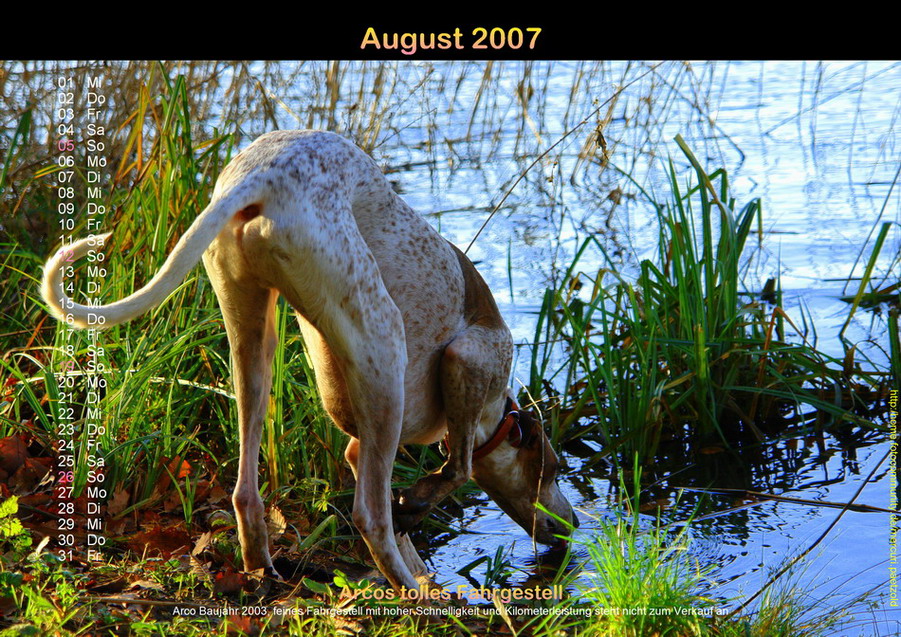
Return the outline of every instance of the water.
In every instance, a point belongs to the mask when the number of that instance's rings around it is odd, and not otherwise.
[[[878,223],[899,220],[901,196],[892,187],[899,166],[898,131],[901,67],[898,63],[747,63],[696,64],[688,80],[684,69],[659,71],[668,105],[655,123],[652,106],[640,132],[614,119],[604,137],[623,140],[611,158],[660,199],[665,197],[666,157],[685,165],[671,138],[680,132],[707,168],[727,167],[739,205],[756,196],[763,201],[765,233],[762,247],[750,265],[749,286],[779,274],[791,310],[806,308],[817,327],[818,347],[836,356],[843,352],[836,335],[848,311],[839,298],[849,274],[861,275],[863,264],[857,259]],[[605,229],[612,246],[620,246],[624,267],[651,253],[655,236],[646,204],[628,199],[614,209],[605,196],[617,186],[634,195],[637,190],[611,171],[577,169],[576,152],[589,133],[585,131],[553,157],[557,164],[541,163],[513,193],[470,252],[493,290],[520,343],[531,340],[534,313],[546,285],[555,280],[589,230]],[[838,509],[769,502],[697,526],[695,548],[699,555],[720,565],[714,594],[727,599],[756,592],[773,570],[814,542],[838,514]],[[509,138],[499,141],[503,161],[483,162],[438,176],[424,170],[399,175],[407,200],[420,211],[447,211],[433,218],[444,234],[465,248],[512,176],[530,162],[516,161],[513,150],[516,127],[511,121]],[[809,440],[778,444],[767,452],[794,459],[764,472],[765,462],[754,465],[735,484],[802,498],[847,503],[888,449],[884,442],[858,448],[827,438],[825,454]],[[833,599],[874,589],[886,593],[889,523],[887,514],[847,512],[810,556],[800,579],[809,593]],[[498,547],[506,547],[511,564],[523,569],[511,582],[528,581],[536,552],[524,532],[486,501],[456,521],[462,534],[432,550],[432,566],[454,584],[468,581],[454,571],[480,556],[494,557]],[[613,488],[608,478],[579,476],[578,483],[591,483],[590,493],[563,480],[565,490],[580,510],[590,532],[592,516],[608,517]],[[576,63],[556,66],[548,87],[561,93],[546,96],[543,148],[565,131],[561,116]],[[864,341],[863,351],[879,361],[888,343],[882,317],[859,313],[847,336]],[[859,495],[856,502],[888,507],[887,460]],[[894,228],[876,268],[882,274],[894,267],[900,239]],[[528,351],[521,349],[517,373],[525,379]],[[692,483],[671,478],[665,494],[674,501],[676,485]],[[728,498],[718,498],[707,512],[730,508]],[[634,100],[649,91],[642,81],[634,87]],[[582,112],[569,121],[579,121],[593,104],[584,100]],[[681,511],[686,512],[697,500],[686,496]],[[642,112],[623,107],[635,119]],[[597,98],[610,94],[597,87]],[[575,186],[567,177],[578,174]]]

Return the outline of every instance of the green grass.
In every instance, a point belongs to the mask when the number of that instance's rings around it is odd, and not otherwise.
[[[565,629],[575,635],[603,635],[612,637],[678,636],[711,637],[822,637],[837,634],[858,634],[853,630],[867,626],[878,616],[873,610],[879,607],[878,592],[846,593],[837,587],[830,593],[813,595],[809,583],[818,579],[805,573],[813,564],[800,556],[790,568],[771,564],[774,575],[757,597],[724,598],[717,593],[720,582],[741,583],[730,576],[726,580],[709,556],[701,557],[694,538],[694,514],[673,522],[664,519],[679,508],[657,509],[656,514],[642,513],[641,468],[635,456],[631,485],[620,482],[621,496],[611,514],[594,520],[597,531],[588,535],[576,532],[573,552],[584,556],[584,563],[566,574],[557,574],[574,592],[572,597],[556,602],[558,612],[531,623],[530,628],[542,635]],[[578,623],[567,619],[566,609],[589,611]]]
[[[238,442],[228,382],[228,347],[215,299],[204,275],[199,270],[188,277],[163,305],[137,320],[102,332],[98,341],[103,350],[98,360],[106,368],[104,398],[107,432],[100,442],[110,465],[108,486],[114,491],[126,485],[135,485],[139,500],[150,498],[170,459],[203,454],[227,472],[232,471]],[[218,135],[201,143],[195,143],[184,78],[170,82],[155,116],[160,124],[147,157],[116,175],[119,180],[133,179],[131,187],[108,192],[107,209],[116,211],[113,239],[108,248],[100,298],[109,301],[125,297],[153,276],[180,235],[208,200],[219,171],[233,152],[231,135]],[[298,339],[291,309],[281,302],[277,321],[281,340],[277,354],[273,406],[264,430],[263,449],[268,490],[277,491],[300,477],[337,485],[344,470],[343,437],[331,426],[319,407],[308,362]],[[48,438],[57,430],[53,412],[66,402],[83,414],[89,334],[57,327],[40,312],[40,303],[31,302],[14,313],[13,329],[39,325],[55,334],[50,346],[5,360],[9,372],[21,381],[14,388],[17,421],[34,416]],[[4,293],[11,306],[17,293],[34,300],[40,259],[13,249],[9,254]],[[60,388],[57,372],[61,360],[78,360],[69,388]],[[124,151],[127,156],[147,144],[142,126],[135,126]],[[142,123],[148,116],[149,102],[145,101],[131,119]],[[83,270],[75,280],[77,298],[88,282]],[[83,226],[75,226],[72,235],[88,234]],[[76,482],[79,491],[84,483],[83,471]],[[49,397],[49,410],[41,403]]]
[[[208,529],[212,492],[217,489],[226,495],[211,506],[230,509],[229,492],[236,472],[238,440],[229,375],[228,344],[215,298],[204,274],[198,269],[158,308],[136,320],[99,333],[97,362],[105,369],[99,389],[105,432],[95,438],[105,465],[103,486],[120,509],[106,520],[107,529],[130,519],[141,520],[150,528],[180,521],[196,538]],[[114,230],[103,266],[100,297],[107,302],[125,297],[150,279],[180,236],[209,199],[218,174],[234,151],[234,136],[214,132],[198,141],[185,77],[164,80],[160,98],[140,100],[124,134],[123,161],[112,170],[113,178],[101,201],[109,211],[101,230]],[[342,455],[346,438],[331,424],[321,408],[292,311],[282,301],[278,308],[279,343],[272,406],[263,432],[262,485],[268,505],[292,511],[307,526],[287,528],[297,551],[346,550],[351,541],[349,473]],[[4,340],[22,345],[7,349],[0,361],[6,399],[0,407],[0,436],[19,435],[30,442],[33,456],[56,457],[60,415],[67,409],[74,413],[74,454],[82,461],[88,452],[83,432],[87,414],[90,334],[59,326],[47,315],[37,294],[43,258],[22,245],[6,245],[0,256],[3,273],[0,301],[4,310]],[[39,206],[56,182],[56,164],[32,182],[33,200]],[[241,563],[233,527],[218,559],[220,564]],[[84,494],[88,472],[87,462],[77,461],[73,496]],[[82,266],[74,278],[73,297],[81,298],[90,280]],[[112,555],[123,555],[125,538],[113,532],[108,548]],[[78,194],[86,192],[85,176],[75,170],[72,184]],[[88,234],[83,217],[70,233],[75,237]],[[63,360],[76,362],[69,375],[59,374]],[[18,156],[15,146],[8,156]]]

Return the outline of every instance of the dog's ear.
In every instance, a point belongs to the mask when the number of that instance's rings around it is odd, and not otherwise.
[[[540,439],[539,430],[540,425],[530,412],[525,410],[519,410],[519,426],[521,434],[520,446],[525,447],[531,447]]]

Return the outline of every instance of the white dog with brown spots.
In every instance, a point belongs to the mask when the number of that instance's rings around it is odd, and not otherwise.
[[[240,461],[233,497],[245,570],[273,570],[258,480],[258,460],[262,428],[271,389],[272,361],[276,343],[273,308],[280,293],[296,311],[325,409],[337,425],[350,436],[345,455],[356,477],[353,518],[380,570],[395,587],[415,588],[428,580],[427,570],[406,533],[439,501],[470,477],[538,542],[555,544],[567,527],[535,507],[537,501],[562,520],[576,522],[571,506],[556,485],[557,459],[543,431],[512,403],[509,381],[513,341],[489,290],[469,260],[398,197],[371,158],[341,136],[319,131],[280,131],[261,136],[226,167],[215,187],[212,201],[182,236],[157,275],[139,291],[113,304],[93,308],[70,301],[63,290],[61,251],[45,265],[42,294],[54,316],[84,329],[93,314],[93,327],[108,327],[131,319],[162,303],[202,257],[221,308],[231,349],[233,378],[240,429]],[[445,437],[449,456],[440,470],[421,479],[392,503],[391,477],[397,446],[407,443],[430,444]],[[66,259],[78,258],[103,241],[98,236],[67,245]]]

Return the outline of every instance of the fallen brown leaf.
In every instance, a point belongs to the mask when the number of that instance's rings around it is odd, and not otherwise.
[[[152,553],[160,553],[165,559],[178,554],[189,552],[192,542],[190,537],[183,525],[175,525],[167,527],[155,527],[149,530],[139,532],[125,543],[136,553],[143,554],[147,550]]]
[[[214,591],[221,594],[235,594],[242,590],[247,582],[247,575],[228,569],[227,569],[216,574],[214,581]]]
[[[10,478],[9,483],[10,487],[16,492],[22,494],[28,493],[32,491],[50,470],[46,463],[41,461],[42,459],[32,458],[28,457]]]
[[[114,494],[107,504],[107,511],[110,516],[116,516],[128,506],[130,501],[130,494],[128,490],[120,487]]]
[[[10,475],[14,474],[29,456],[26,443],[19,434],[0,439],[0,468]]]

